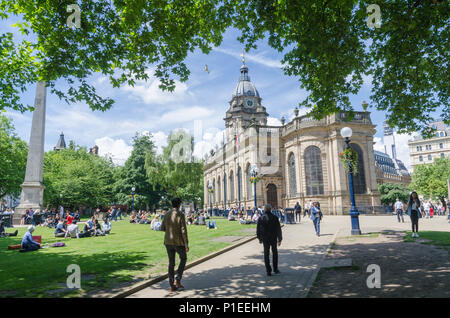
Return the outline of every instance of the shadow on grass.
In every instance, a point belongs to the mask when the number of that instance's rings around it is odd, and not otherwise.
[[[45,250],[23,253],[16,251],[9,251],[1,255],[7,259],[1,262],[0,275],[1,286],[0,297],[40,297],[73,296],[91,292],[95,290],[114,289],[124,282],[131,284],[140,280],[133,277],[130,272],[150,267],[145,262],[146,254],[142,252],[136,252],[130,253],[122,252],[85,255],[74,255],[74,251],[64,252],[64,246],[56,252],[49,253]],[[66,272],[67,267],[72,264],[80,265],[81,279],[81,290],[68,289],[66,285],[67,279],[74,272]]]

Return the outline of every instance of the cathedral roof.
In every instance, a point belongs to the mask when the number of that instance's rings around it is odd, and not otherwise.
[[[65,142],[64,135],[65,134],[61,133],[60,137],[55,147],[54,146],[54,150],[58,150],[66,148],[66,144]]]
[[[250,80],[250,78],[248,74],[248,67],[244,64],[243,64],[240,69],[240,74],[239,81],[233,93],[233,97],[236,96],[253,96],[260,97],[259,93],[256,88]]]

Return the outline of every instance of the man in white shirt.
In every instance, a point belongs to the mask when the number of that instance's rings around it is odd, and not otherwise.
[[[424,205],[424,209],[426,214],[426,218],[429,218],[430,216],[430,211],[431,205],[429,201],[426,201]]]
[[[400,222],[400,215],[401,217],[402,223],[404,223],[403,212],[403,203],[397,198],[395,203],[394,205],[398,220],[399,224]]]

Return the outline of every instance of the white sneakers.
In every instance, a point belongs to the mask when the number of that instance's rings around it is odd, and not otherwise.
[[[414,237],[418,238],[419,236],[417,232],[413,232],[412,235],[412,237]]]

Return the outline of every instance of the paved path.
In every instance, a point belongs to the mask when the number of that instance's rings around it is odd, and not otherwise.
[[[306,297],[310,284],[316,275],[326,251],[335,234],[339,231],[340,235],[350,236],[350,216],[325,216],[321,226],[321,237],[315,236],[312,222],[308,219],[302,219],[302,223],[283,226],[283,242],[279,249],[279,267],[281,275],[267,277],[265,273],[262,246],[257,239],[187,270],[184,274],[182,282],[186,289],[172,294],[168,293],[168,280],[158,283],[129,296],[133,298],[192,297],[278,297],[282,298],[295,297]],[[363,234],[370,231],[391,230],[410,230],[411,225],[408,217],[405,218],[405,223],[398,223],[395,216],[360,216],[360,223]],[[450,231],[450,225],[444,216],[430,220],[421,219],[418,230],[437,230]]]

